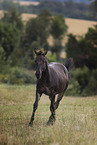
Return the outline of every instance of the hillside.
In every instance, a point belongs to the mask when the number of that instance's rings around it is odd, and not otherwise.
[[[73,2],[80,3],[85,3],[89,4],[90,3],[89,0],[72,0]],[[59,2],[65,2],[69,0],[44,0],[42,1],[46,1]],[[24,1],[28,1],[26,2],[31,1],[32,3],[32,1],[36,2],[40,2],[40,0],[22,0]],[[15,0],[17,1],[22,1],[20,0]],[[14,1],[14,0],[13,0],[13,1]]]
[[[60,15],[64,15],[65,17],[72,18],[80,19],[91,20],[97,20],[97,17],[94,17],[92,16],[93,12],[86,3],[77,3],[70,1],[64,1],[64,3],[62,3],[62,2],[58,0],[56,3],[55,0],[51,0],[47,1],[49,0],[33,1],[18,1],[18,2],[15,0],[14,4],[12,1],[13,0],[8,0],[8,2],[7,0],[5,4],[5,1],[0,2],[0,10],[9,10],[11,6],[12,7],[16,7],[16,8],[19,12],[24,13],[39,14],[43,9],[47,9],[51,14],[52,15],[58,14]]]
[[[39,2],[31,1],[20,1],[14,0],[14,3],[18,3],[17,2],[21,5],[26,5],[27,6],[31,5],[35,6],[39,5]]]

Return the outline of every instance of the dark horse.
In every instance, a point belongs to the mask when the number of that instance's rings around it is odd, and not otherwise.
[[[35,103],[33,105],[33,111],[29,125],[32,126],[33,124],[35,112],[38,106],[38,103],[42,94],[44,94],[48,95],[51,102],[50,108],[51,114],[47,123],[48,125],[53,124],[53,123],[55,120],[55,110],[57,109],[65,91],[67,89],[69,80],[68,76],[68,72],[72,65],[72,61],[68,61],[67,65],[67,69],[63,64],[59,63],[48,63],[46,56],[47,52],[48,51],[44,51],[44,52],[41,50],[37,51],[39,50],[34,49],[34,51],[36,55],[35,63],[36,65],[36,74],[35,74],[37,78],[36,92],[36,96]],[[55,96],[58,94],[57,100],[55,102]]]

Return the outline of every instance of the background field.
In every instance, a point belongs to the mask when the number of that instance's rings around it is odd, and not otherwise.
[[[10,144],[19,145],[23,144],[40,145],[96,145],[97,143],[97,96],[95,97],[66,97],[64,96],[63,100],[62,100],[58,109],[56,112],[56,123],[52,126],[46,126],[46,123],[49,117],[50,113],[49,108],[50,102],[47,96],[43,95],[39,103],[39,106],[37,111],[36,114],[33,128],[28,128],[28,123],[30,119],[32,110],[32,105],[34,101],[35,95],[35,86],[12,86],[2,85],[1,83],[0,88],[0,144],[5,144],[12,145]]]
[[[89,27],[94,27],[92,26],[97,24],[97,22],[95,21],[82,20],[76,19],[66,18],[66,23],[68,26],[68,33],[72,33],[76,35],[83,35],[87,32]],[[29,20],[29,18],[32,18],[38,16],[33,14],[28,14],[24,13],[26,14],[22,14],[22,18],[24,22],[25,21]]]
[[[21,5],[28,5],[26,6],[30,5],[34,5],[35,6],[39,5],[39,2],[26,1],[18,1],[18,2],[14,0],[14,3],[19,3]]]
[[[92,27],[97,24],[97,22],[96,21],[92,21],[84,20],[76,19],[66,18],[65,21],[66,19],[66,23],[68,27],[68,33],[71,33],[77,35],[83,35],[87,32],[89,27]],[[34,18],[38,15],[32,14],[23,13],[22,16],[22,20],[25,22],[29,20],[30,18]],[[0,11],[0,17],[2,17],[3,13],[3,11]]]

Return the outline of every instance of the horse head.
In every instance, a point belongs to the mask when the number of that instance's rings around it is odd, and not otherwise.
[[[38,80],[39,79],[40,80],[41,79],[43,74],[45,71],[47,67],[47,58],[46,57],[47,51],[43,51],[43,49],[38,50],[34,49],[34,51],[36,55],[35,61],[36,69],[36,73],[35,74]]]

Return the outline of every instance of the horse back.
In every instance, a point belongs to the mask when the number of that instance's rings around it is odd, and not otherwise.
[[[64,65],[59,63],[52,63],[48,65],[49,71],[50,85],[51,83],[52,87],[54,87],[58,90],[60,91],[65,90],[66,87],[68,83],[68,71]]]

